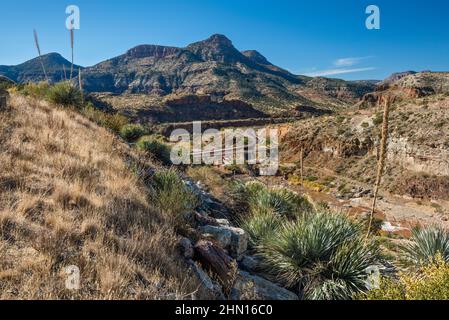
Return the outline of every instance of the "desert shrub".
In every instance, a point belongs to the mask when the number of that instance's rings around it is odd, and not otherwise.
[[[383,122],[383,113],[381,112],[377,112],[379,113],[376,113],[373,119],[373,124],[376,126],[378,126],[382,124]]]
[[[380,283],[380,287],[363,294],[357,296],[358,299],[371,300],[449,300],[449,264],[440,257],[435,258],[433,262],[428,265],[421,267],[419,271],[415,273],[401,273],[398,280],[393,279],[383,278]]]
[[[67,81],[63,81],[55,84],[49,87],[48,91],[46,96],[47,100],[53,103],[64,106],[71,106],[80,107],[82,104],[82,94],[80,90]]]
[[[220,171],[213,166],[191,166],[186,170],[187,175],[196,182],[201,182],[207,189],[210,192],[215,196],[218,196],[226,194],[229,192],[229,182],[222,177]]]
[[[409,243],[403,246],[402,249],[404,252],[404,258],[405,262],[415,265],[420,265],[432,262],[437,256],[441,256],[444,261],[449,262],[449,233],[440,227],[436,226],[424,228],[415,228],[412,232],[412,236]]]
[[[297,291],[304,299],[317,300],[351,299],[354,294],[366,290],[366,283],[368,276],[366,269],[376,263],[377,257],[377,247],[372,243],[365,244],[363,230],[361,226],[342,215],[325,212],[312,215],[287,224],[270,237],[257,249],[263,260],[263,266],[267,273],[287,287]]]
[[[248,233],[249,241],[249,246],[254,249],[269,237],[271,237],[273,233],[277,231],[281,225],[281,221],[280,217],[274,214],[272,210],[259,208],[259,209],[254,210],[248,214],[242,216],[239,220],[239,226]]]
[[[370,125],[368,124],[370,123],[364,122],[361,124],[362,129],[363,128],[369,128]]]
[[[46,97],[49,91],[50,87],[50,85],[46,82],[41,82],[37,83],[31,83],[19,85],[17,88],[18,92],[26,96],[28,96],[36,98],[42,98]]]
[[[156,137],[152,136],[145,136],[141,138],[137,143],[137,147],[141,150],[146,152],[152,155],[157,159],[161,161],[162,163],[167,165],[171,163],[170,157],[171,151],[169,147],[160,139]]]
[[[107,128],[111,130],[116,133],[120,132],[121,128],[128,124],[128,120],[125,116],[115,113],[111,114],[98,109],[89,101],[82,110],[82,114],[92,121],[103,127]]]
[[[172,219],[178,225],[184,222],[184,215],[195,209],[198,203],[198,198],[186,185],[179,175],[177,171],[173,169],[157,171],[152,178],[151,185],[152,193],[152,199],[157,208],[169,219]]]
[[[135,141],[141,137],[145,134],[145,130],[141,125],[137,124],[130,124],[123,126],[120,131],[120,134],[122,138],[129,142],[131,142]]]

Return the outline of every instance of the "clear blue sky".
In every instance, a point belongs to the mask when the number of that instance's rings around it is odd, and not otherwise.
[[[88,0],[63,1],[59,0],[17,0],[13,1],[2,1],[0,25],[0,65],[18,64],[36,56],[32,33],[33,27],[38,30],[42,49],[45,53],[58,52],[69,57],[69,41],[68,32],[65,28],[65,7],[70,4],[79,5],[81,12],[81,30],[76,31],[76,63],[87,66],[123,53],[130,48],[140,44],[157,44],[181,46],[206,38],[215,33],[222,33],[229,37],[239,50],[256,49],[266,56],[271,62],[298,74],[326,74],[330,76],[348,79],[381,79],[396,71],[421,70],[449,71],[449,1],[443,0],[333,0],[315,0],[311,1],[291,0],[131,0],[124,1]],[[381,8],[381,30],[367,30],[365,26],[365,8],[372,3]]]

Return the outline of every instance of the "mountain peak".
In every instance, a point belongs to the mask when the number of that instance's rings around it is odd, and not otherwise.
[[[220,34],[214,34],[211,36],[206,40],[203,42],[210,43],[219,44],[229,46],[233,46],[232,41],[224,35]]]
[[[207,39],[199,42],[194,43],[188,46],[187,49],[206,61],[217,61],[226,63],[231,62],[241,61],[245,57],[233,46],[232,41],[225,36],[220,34],[215,34]]]
[[[264,65],[271,65],[271,63],[259,52],[255,50],[246,50],[248,51],[243,51],[242,54],[254,62]]]

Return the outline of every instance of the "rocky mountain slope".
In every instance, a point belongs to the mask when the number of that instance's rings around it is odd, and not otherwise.
[[[21,64],[14,66],[0,66],[0,75],[4,76],[18,83],[22,83],[44,81],[45,77],[43,73],[41,62],[43,63],[48,77],[51,82],[58,82],[70,77],[71,63],[67,60],[57,53],[50,53],[33,59]],[[73,76],[74,74],[75,78],[78,74],[78,69],[83,68],[75,64]]]
[[[383,104],[389,101],[392,105],[390,120],[390,136],[388,150],[388,168],[384,185],[392,192],[413,197],[449,200],[449,189],[447,183],[449,175],[449,140],[445,132],[449,131],[449,73],[436,73],[425,72],[405,75],[380,86],[378,90],[365,96],[363,101],[353,109],[333,116],[299,122],[287,133],[282,144],[286,161],[298,159],[301,148],[303,148],[312,166],[323,166],[332,171],[361,182],[372,184],[374,180],[377,156]]]
[[[188,95],[209,96],[218,101],[237,101],[242,102],[267,115],[294,116],[301,112],[301,108],[333,109],[345,107],[354,103],[365,94],[373,91],[376,85],[372,82],[348,82],[341,80],[298,76],[272,64],[260,53],[253,50],[241,52],[235,48],[230,40],[222,35],[213,35],[209,39],[191,44],[184,48],[150,45],[142,45],[131,49],[122,55],[87,68],[83,71],[84,89],[89,92],[108,92],[115,95],[130,94],[142,94],[156,97],[156,102],[151,105],[143,104],[145,110],[165,103],[161,99],[177,99]],[[0,75],[5,75],[18,82],[43,80],[39,59],[35,59],[15,67],[0,67]],[[68,66],[66,60],[54,53],[43,57],[44,62],[53,82],[62,79],[62,65]],[[234,107],[239,108],[239,103]]]

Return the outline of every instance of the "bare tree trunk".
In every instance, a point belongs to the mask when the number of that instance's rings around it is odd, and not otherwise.
[[[389,121],[390,105],[390,101],[387,99],[385,102],[383,118],[382,133],[380,146],[380,150],[377,168],[377,174],[374,189],[374,195],[371,213],[368,228],[367,235],[367,239],[371,232],[373,220],[376,208],[377,200],[384,170],[386,158],[388,137],[389,133]]]

